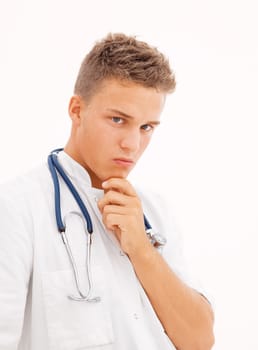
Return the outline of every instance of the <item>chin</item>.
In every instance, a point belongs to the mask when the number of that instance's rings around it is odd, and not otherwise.
[[[105,178],[104,180],[103,178],[103,181],[107,180],[111,178],[122,178],[126,179],[129,174],[129,172],[127,171],[112,171],[114,172],[110,172]]]

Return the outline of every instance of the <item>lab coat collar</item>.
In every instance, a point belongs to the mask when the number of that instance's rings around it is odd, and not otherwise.
[[[92,187],[92,185],[90,177],[86,169],[77,162],[64,151],[60,151],[58,154],[58,159],[62,167],[73,183],[76,183],[76,187],[79,187],[83,192],[88,191],[86,192],[90,192],[96,196],[99,197],[103,194],[103,190],[95,188]]]

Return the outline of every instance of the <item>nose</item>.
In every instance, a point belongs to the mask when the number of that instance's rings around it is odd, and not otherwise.
[[[131,130],[125,133],[124,133],[120,141],[120,147],[125,150],[129,152],[136,152],[140,147],[141,139],[141,135],[139,130]]]

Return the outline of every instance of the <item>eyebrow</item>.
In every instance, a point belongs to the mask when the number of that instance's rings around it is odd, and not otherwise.
[[[107,109],[108,113],[109,112],[123,116],[125,118],[130,119],[134,119],[134,117],[123,112],[116,109]],[[160,123],[160,121],[148,121],[144,124],[148,124],[159,125]]]

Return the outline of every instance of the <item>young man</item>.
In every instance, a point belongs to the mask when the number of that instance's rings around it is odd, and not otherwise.
[[[49,158],[49,163],[2,187],[0,193],[1,226],[0,265],[0,350],[80,350],[84,349],[141,350],[166,350],[170,349],[189,350],[210,350],[213,343],[213,315],[209,303],[190,281],[185,270],[176,233],[169,229],[169,216],[165,216],[160,203],[133,187],[126,178],[146,148],[159,121],[167,94],[175,89],[174,76],[166,59],[158,50],[134,38],[121,34],[111,34],[95,45],[83,61],[69,106],[69,113],[72,123],[70,137],[63,151],[53,153]],[[158,247],[163,242],[146,234],[144,213],[154,229],[167,237],[167,243],[162,251]]]

